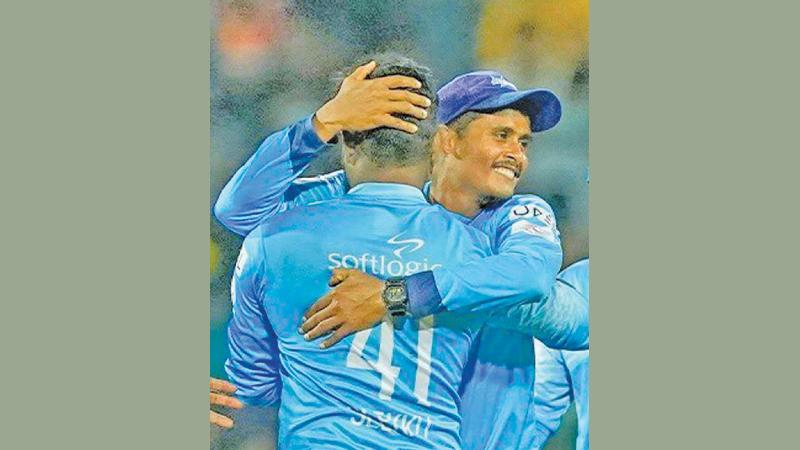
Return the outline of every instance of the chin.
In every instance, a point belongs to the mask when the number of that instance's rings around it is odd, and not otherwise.
[[[502,184],[496,184],[492,186],[488,186],[488,189],[484,191],[484,196],[488,197],[492,197],[498,199],[505,199],[513,196],[516,187],[516,183],[512,184],[504,183]]]

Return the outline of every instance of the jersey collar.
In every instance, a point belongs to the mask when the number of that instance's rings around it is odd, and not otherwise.
[[[425,196],[421,190],[413,186],[405,184],[393,183],[366,182],[358,184],[350,189],[347,194],[350,196],[363,197],[411,200],[420,203],[427,204],[428,202]]]

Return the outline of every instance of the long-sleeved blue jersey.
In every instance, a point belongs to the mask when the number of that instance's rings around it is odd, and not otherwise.
[[[538,449],[543,448],[547,440],[559,427],[562,417],[573,401],[575,405],[578,421],[578,432],[576,442],[576,450],[589,450],[589,350],[578,351],[556,350],[548,347],[541,342],[535,340],[536,368],[536,378],[534,387],[535,423],[526,432],[532,432],[533,448]],[[589,302],[589,260],[585,259],[571,265],[560,274],[558,282],[561,286],[560,292],[569,295],[573,292],[579,292]]]
[[[468,367],[462,391],[465,400],[462,412],[465,425],[462,430],[465,448],[496,449],[517,448],[528,410],[532,404],[534,351],[529,336],[534,334],[555,346],[574,349],[588,348],[588,308],[580,309],[582,303],[565,303],[553,295],[554,279],[562,258],[558,232],[551,208],[539,196],[521,195],[489,206],[468,223],[489,235],[494,254],[482,260],[424,270],[408,279],[410,311],[415,317],[446,311],[479,311],[494,308],[502,313],[502,307],[519,304],[525,300],[539,300],[539,306],[518,309],[502,326],[508,330],[493,329],[481,333],[477,360]],[[232,231],[243,234],[267,218],[300,205],[343,196],[348,188],[348,181],[342,171],[312,178],[298,178],[314,157],[325,147],[314,131],[309,117],[269,136],[244,166],[239,169],[223,190],[215,206],[216,217]],[[521,329],[516,331],[508,323],[518,323]],[[480,399],[473,408],[469,398]],[[528,320],[520,314],[528,312]]]
[[[241,399],[250,404],[276,403],[280,394],[279,448],[351,448],[460,449],[459,388],[475,337],[485,319],[477,315],[444,313],[419,319],[409,318],[383,324],[348,337],[329,349],[322,350],[316,342],[307,342],[297,330],[305,310],[330,289],[327,283],[332,267],[343,266],[358,268],[379,277],[405,275],[447,264],[480,259],[490,254],[489,238],[439,206],[429,204],[420,190],[407,185],[384,183],[363,183],[351,189],[344,197],[294,209],[263,223],[247,236],[236,266],[233,284],[234,314],[229,326],[230,357],[225,368]]]

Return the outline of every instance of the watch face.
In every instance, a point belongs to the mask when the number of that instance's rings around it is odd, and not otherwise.
[[[393,303],[397,303],[402,302],[405,298],[405,291],[402,287],[396,286],[391,286],[386,288],[385,293],[385,298],[387,302]]]

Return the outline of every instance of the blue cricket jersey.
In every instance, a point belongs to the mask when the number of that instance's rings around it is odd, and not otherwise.
[[[526,434],[532,433],[532,448],[542,449],[549,437],[558,429],[562,417],[573,401],[575,403],[578,425],[576,444],[576,450],[589,450],[589,350],[578,351],[556,350],[548,347],[539,341],[535,341],[536,365],[536,378],[534,387],[535,419],[534,425],[526,429]],[[561,293],[579,292],[589,302],[589,259],[584,259],[569,266],[559,276],[559,283],[562,287]]]
[[[459,389],[475,337],[485,319],[475,315],[444,313],[419,319],[407,318],[361,331],[324,350],[319,348],[319,341],[307,342],[298,331],[303,312],[330,289],[327,283],[333,267],[352,267],[385,278],[482,258],[490,254],[488,237],[437,205],[429,205],[420,190],[408,185],[384,183],[365,183],[354,187],[342,198],[299,207],[264,222],[246,237],[236,266],[233,283],[234,313],[229,326],[230,357],[225,366],[230,380],[238,388],[237,395],[248,404],[275,404],[280,391],[279,430],[279,449],[360,449],[365,448],[460,449]]]
[[[462,392],[463,437],[465,449],[518,449],[529,410],[533,406],[534,352],[530,337],[534,335],[559,348],[579,349],[588,347],[588,307],[574,299],[554,296],[555,277],[562,260],[559,235],[551,208],[539,196],[519,195],[507,200],[490,205],[468,223],[489,235],[493,254],[481,260],[453,264],[419,272],[408,279],[410,311],[415,318],[445,311],[478,311],[493,310],[492,317],[499,316],[498,328],[488,328],[477,337],[478,356],[466,369]],[[311,116],[269,136],[226,185],[215,204],[214,214],[228,229],[244,235],[263,220],[301,205],[342,196],[348,190],[348,180],[342,171],[311,178],[299,178],[301,174],[317,154],[326,147],[313,130]],[[504,307],[518,305],[511,310]],[[538,303],[522,303],[532,300]]]

